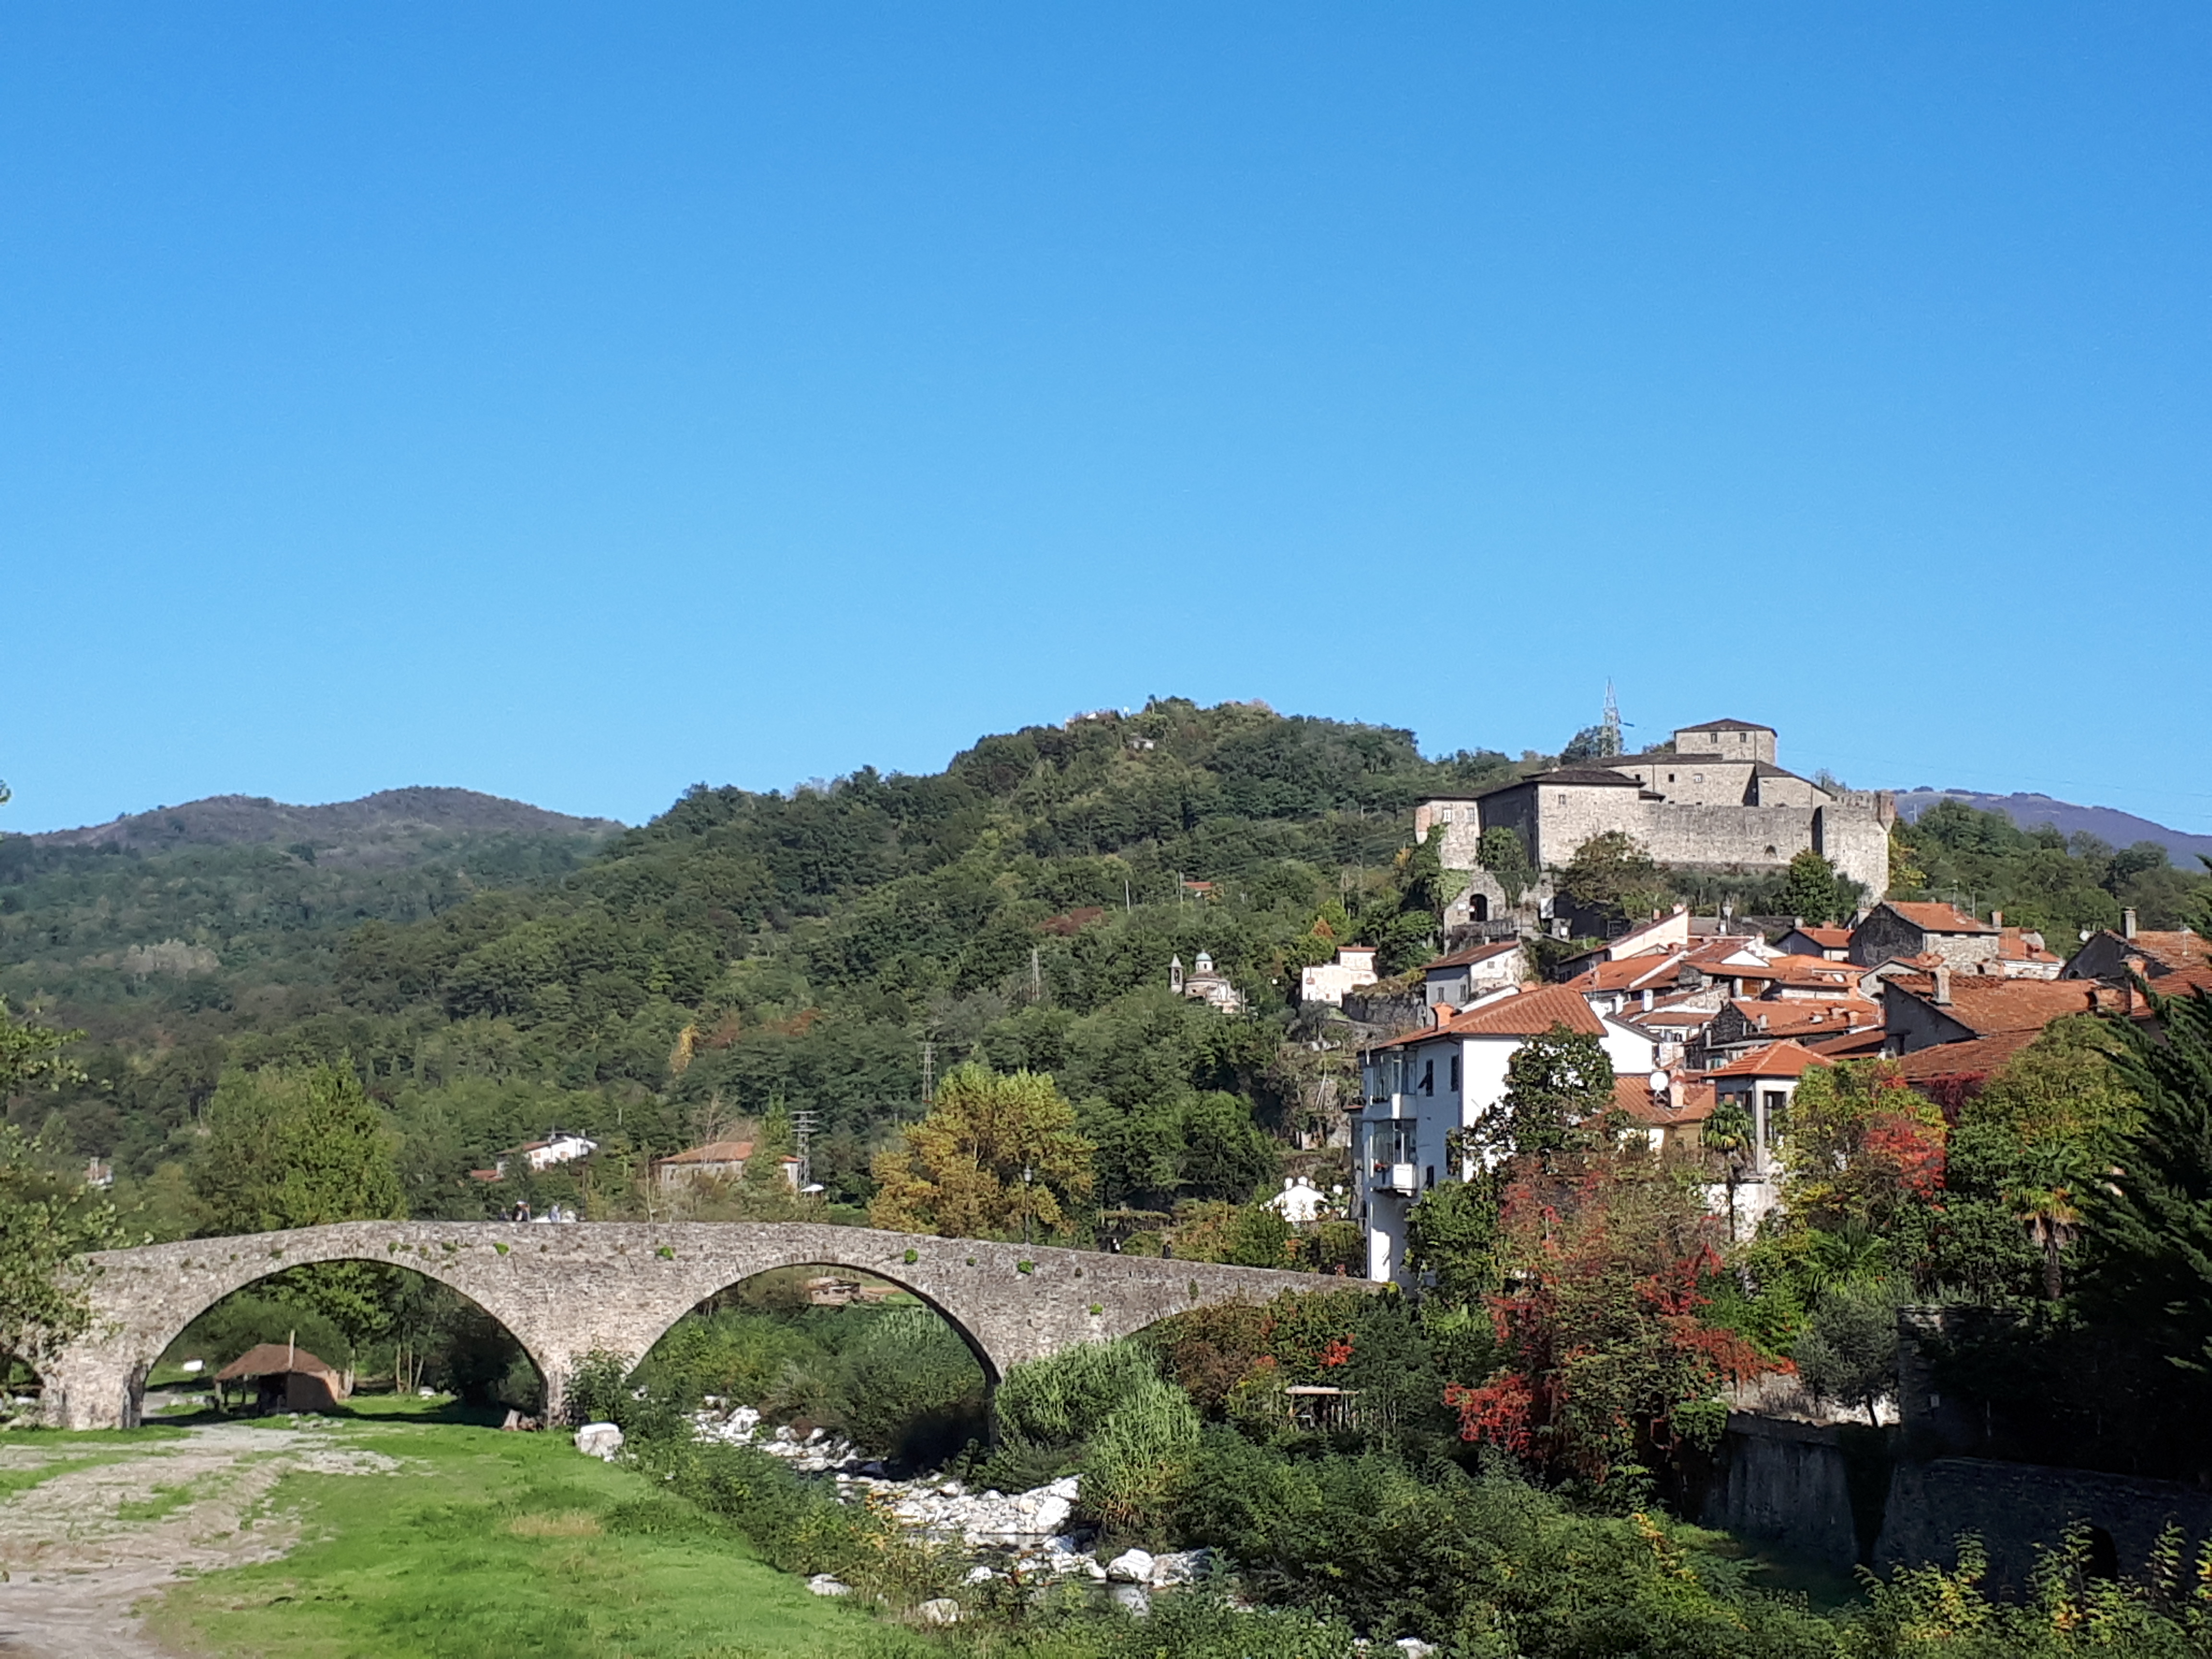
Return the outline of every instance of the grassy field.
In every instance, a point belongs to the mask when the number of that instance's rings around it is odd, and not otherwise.
[[[427,1420],[416,1402],[369,1402],[326,1431],[331,1441],[399,1459],[400,1473],[383,1475],[291,1474],[273,1492],[270,1510],[297,1512],[305,1530],[300,1543],[280,1561],[216,1572],[171,1589],[150,1619],[154,1632],[181,1653],[317,1659],[544,1656],[549,1659],[704,1659],[708,1656],[891,1656],[923,1651],[924,1644],[849,1603],[811,1595],[802,1581],[772,1570],[690,1506],[653,1493],[640,1476],[576,1455],[566,1435],[512,1435],[468,1424]]]

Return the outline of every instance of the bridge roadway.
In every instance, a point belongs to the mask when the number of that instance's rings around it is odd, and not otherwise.
[[[574,1364],[595,1351],[641,1358],[684,1313],[724,1288],[770,1269],[807,1265],[866,1270],[909,1289],[944,1316],[970,1345],[992,1385],[1012,1365],[1085,1341],[1124,1336],[1171,1314],[1229,1301],[1261,1302],[1290,1290],[1359,1284],[1283,1271],[797,1223],[546,1224],[359,1221],[258,1235],[192,1240],[97,1253],[83,1259],[92,1327],[41,1367],[47,1421],[68,1428],[131,1426],[138,1423],[145,1378],[156,1358],[204,1309],[270,1273],[312,1263],[359,1260],[400,1265],[455,1289],[501,1322],[525,1348],[544,1380],[549,1413],[558,1413]]]

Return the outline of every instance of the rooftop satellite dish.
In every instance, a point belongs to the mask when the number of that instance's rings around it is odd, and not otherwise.
[[[1663,1094],[1668,1091],[1670,1078],[1664,1069],[1656,1069],[1650,1073],[1648,1082],[1650,1093]]]

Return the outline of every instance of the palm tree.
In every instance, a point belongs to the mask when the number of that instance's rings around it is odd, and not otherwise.
[[[1755,1151],[1755,1127],[1751,1115],[1737,1100],[1731,1098],[1717,1103],[1702,1129],[1701,1144],[1723,1159],[1723,1178],[1726,1186],[1729,1237],[1732,1242],[1737,1237],[1736,1192],[1745,1168]]]
[[[2030,1242],[2040,1247],[2043,1255],[2044,1291],[2046,1300],[2057,1301],[2063,1294],[2062,1249],[2077,1236],[2081,1218],[2068,1188],[2063,1186],[2018,1188],[2006,1194],[2024,1224]]]

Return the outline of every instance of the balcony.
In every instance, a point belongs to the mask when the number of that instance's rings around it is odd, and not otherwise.
[[[1419,1190],[1418,1166],[1411,1163],[1377,1163],[1372,1167],[1371,1186],[1374,1190],[1411,1194]]]

